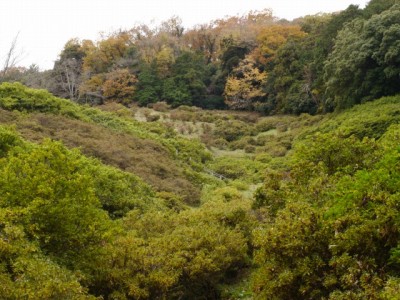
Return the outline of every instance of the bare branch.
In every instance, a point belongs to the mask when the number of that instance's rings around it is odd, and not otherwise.
[[[2,70],[0,72],[0,77],[4,77],[6,75],[7,71],[15,67],[20,60],[21,58],[22,52],[20,53],[16,53],[17,49],[17,44],[19,33],[14,37],[14,38],[6,55],[5,58]]]

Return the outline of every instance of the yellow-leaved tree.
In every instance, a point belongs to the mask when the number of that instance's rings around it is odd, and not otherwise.
[[[258,47],[255,48],[250,55],[256,62],[264,65],[270,62],[274,59],[278,49],[286,43],[290,39],[300,39],[306,36],[305,32],[301,30],[300,26],[296,25],[272,25],[274,26],[269,26],[260,31],[257,37]]]
[[[259,69],[251,58],[247,57],[236,67],[228,78],[224,90],[225,102],[229,107],[231,109],[251,109],[255,103],[259,101],[266,95],[262,88],[262,82],[266,81],[267,74]]]
[[[83,69],[85,73],[94,74],[103,73],[108,72],[113,65],[120,59],[124,56],[126,49],[132,44],[130,34],[123,32],[121,32],[110,36],[106,39],[100,41],[95,44],[92,42],[87,42],[83,47],[86,51],[86,56],[83,63]]]
[[[164,45],[161,50],[157,53],[156,58],[157,72],[160,77],[163,78],[168,77],[166,76],[170,74],[173,63],[174,65],[175,59],[174,52],[172,48]]]

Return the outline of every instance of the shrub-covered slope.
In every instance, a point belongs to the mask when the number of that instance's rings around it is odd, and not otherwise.
[[[105,163],[135,174],[159,191],[165,191],[174,193],[182,197],[187,203],[194,204],[198,202],[200,193],[200,182],[202,167],[202,163],[208,160],[210,156],[201,144],[177,137],[173,132],[155,124],[137,122],[132,118],[123,118],[92,108],[80,106],[69,101],[55,97],[45,91],[29,89],[19,84],[11,84],[5,83],[0,86],[0,106],[3,110],[0,119],[3,124],[16,124],[18,130],[27,140],[38,141],[45,137],[63,141],[69,147],[80,147],[82,152],[87,155],[97,157]]]
[[[341,114],[330,116],[317,127],[307,130],[297,140],[284,169],[268,169],[264,183],[255,193],[253,208],[264,214],[264,219],[254,233],[254,262],[257,266],[252,278],[252,291],[260,299],[397,299],[400,292],[398,250],[400,239],[399,204],[400,176],[400,134],[398,110],[400,106],[400,96],[379,99],[374,102],[358,106]]]
[[[400,238],[400,159],[399,96],[382,98],[337,114],[321,116],[285,116],[261,117],[257,115],[182,109],[163,113],[157,122],[136,122],[127,108],[120,116],[55,98],[46,92],[28,89],[18,84],[2,84],[0,88],[0,229],[0,296],[5,299],[184,299],[397,299],[400,292],[399,250]],[[181,137],[189,132],[175,133],[173,127],[182,125],[202,128],[200,138],[207,142],[210,152],[199,142]],[[178,114],[187,121],[172,122]],[[155,168],[164,165],[166,170]]]

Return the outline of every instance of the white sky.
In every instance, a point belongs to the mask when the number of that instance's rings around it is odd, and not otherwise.
[[[1,63],[14,37],[19,33],[18,42],[19,49],[23,49],[24,53],[20,65],[28,66],[35,62],[42,69],[50,69],[64,45],[71,38],[98,40],[100,31],[107,33],[121,28],[128,29],[139,23],[151,25],[151,21],[157,24],[173,16],[180,16],[185,27],[189,27],[226,16],[241,15],[251,10],[272,9],[274,16],[290,20],[297,17],[322,12],[331,12],[345,9],[351,4],[358,4],[362,9],[369,0],[30,0],[29,0],[0,0],[0,61]]]

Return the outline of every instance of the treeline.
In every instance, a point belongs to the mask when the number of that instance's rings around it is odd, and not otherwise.
[[[255,110],[266,114],[289,113],[293,114],[308,113],[313,114],[344,108],[382,96],[396,94],[400,89],[398,82],[400,70],[399,51],[400,27],[400,7],[395,0],[371,0],[363,10],[351,4],[346,10],[336,13],[301,17],[291,22],[275,18],[269,10],[251,12],[243,16],[228,17],[186,30],[178,17],[173,17],[155,28],[139,25],[131,29],[110,34],[97,41],[72,39],[67,42],[52,70],[40,73],[37,68],[9,70],[1,80],[18,80],[33,87],[46,88],[56,95],[80,102],[93,104],[114,101],[125,104],[136,103],[143,106],[162,100],[173,106],[192,105],[204,108],[225,108],[241,110]]]

